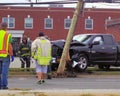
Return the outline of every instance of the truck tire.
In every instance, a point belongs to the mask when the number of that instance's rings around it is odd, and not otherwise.
[[[98,68],[104,70],[109,70],[110,69],[110,65],[98,65]]]
[[[75,70],[81,72],[85,71],[87,69],[88,65],[88,59],[84,54],[80,54],[79,56],[78,65],[76,65]]]

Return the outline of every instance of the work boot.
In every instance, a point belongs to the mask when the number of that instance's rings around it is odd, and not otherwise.
[[[42,80],[42,83],[45,83],[45,80]]]
[[[47,75],[47,79],[52,79],[52,76],[51,75]]]
[[[4,87],[0,89],[6,90],[9,89],[8,87]]]
[[[42,84],[42,81],[40,80],[36,83],[38,84]]]

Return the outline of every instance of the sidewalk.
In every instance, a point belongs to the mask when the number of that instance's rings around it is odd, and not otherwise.
[[[93,89],[89,89],[81,90],[83,89],[79,90],[64,90],[60,89],[62,90],[32,90],[28,91],[22,90],[24,91],[20,90],[21,91],[17,90],[19,91],[13,90],[4,90],[0,91],[0,96],[120,96],[119,93],[120,95],[120,90],[116,90],[112,89],[114,90],[100,89],[97,90]]]
[[[15,58],[14,62],[11,62],[10,67],[11,68],[21,68],[21,62],[19,58],[20,57],[15,57]],[[30,68],[35,68],[35,63],[34,65],[31,61],[31,65]]]

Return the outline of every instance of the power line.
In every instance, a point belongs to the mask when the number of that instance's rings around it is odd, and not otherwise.
[[[56,1],[44,2],[38,2],[37,0],[34,2],[33,2],[30,0],[27,1],[30,3],[0,3],[0,5],[32,5],[30,4],[35,5],[40,5],[53,4],[71,4],[78,3],[78,0],[63,0],[65,1],[61,0]],[[96,3],[94,2],[98,3],[96,2],[110,3],[118,3],[119,2],[120,4],[120,0],[83,0],[83,2],[88,3]]]
[[[26,3],[0,3],[0,5],[30,5],[31,4],[36,5],[40,5],[45,4],[43,5],[48,4],[68,4],[77,3],[77,1],[71,1],[73,2],[69,1],[70,2],[66,1],[56,1],[52,2],[42,2],[32,3],[34,2]]]

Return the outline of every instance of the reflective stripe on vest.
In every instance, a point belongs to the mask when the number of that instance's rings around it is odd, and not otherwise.
[[[0,49],[0,57],[7,57],[8,53],[8,49],[9,37],[10,35],[3,30],[1,30],[0,33],[1,40],[0,38],[1,42]]]

